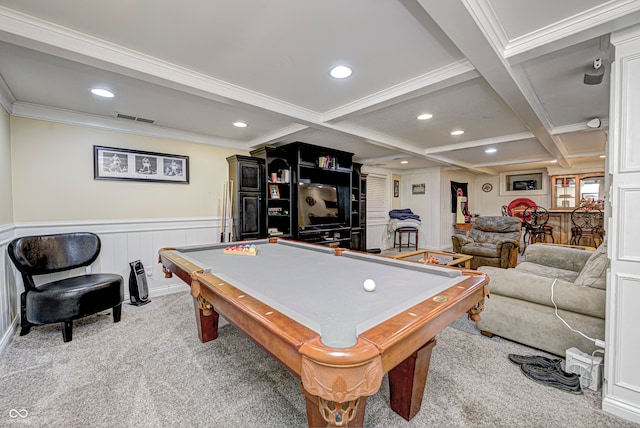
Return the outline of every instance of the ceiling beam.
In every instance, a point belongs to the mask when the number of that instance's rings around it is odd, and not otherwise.
[[[473,15],[474,11],[466,8],[471,0],[449,0],[445,2],[438,0],[416,0],[447,35],[511,109],[559,164],[564,167],[570,167],[565,148],[559,139],[550,132],[551,126],[549,120],[545,115],[540,103],[521,70],[511,67],[502,56],[500,46],[495,46],[487,33],[495,33],[494,28],[484,28],[480,19]]]
[[[489,145],[506,143],[508,142],[512,142],[535,138],[533,134],[529,132],[523,132],[525,133],[514,134],[498,137],[494,137],[480,140],[470,141],[448,145],[429,148],[425,150],[425,154],[432,154],[451,151],[476,147],[480,147]]]
[[[402,102],[462,83],[480,76],[471,63],[465,59],[463,59],[422,75],[355,101],[326,112],[322,116],[323,122],[334,123],[372,112]]]

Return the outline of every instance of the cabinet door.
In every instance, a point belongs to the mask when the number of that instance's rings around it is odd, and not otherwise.
[[[239,196],[239,204],[240,208],[239,217],[240,223],[239,228],[240,234],[239,239],[245,239],[258,238],[261,234],[261,219],[262,215],[261,210],[261,198],[260,194],[241,194]]]
[[[261,190],[261,182],[263,178],[260,173],[260,164],[258,163],[241,161],[239,164],[238,178],[239,182],[239,191],[243,191],[258,192]]]
[[[577,176],[554,176],[552,179],[552,208],[557,209],[572,209],[578,206],[580,201],[579,196],[579,180]]]

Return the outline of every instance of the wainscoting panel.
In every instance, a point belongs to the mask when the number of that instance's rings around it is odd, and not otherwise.
[[[123,221],[101,221],[65,222],[17,224],[0,228],[0,281],[0,352],[9,341],[19,325],[19,296],[24,290],[21,277],[7,255],[7,245],[14,237],[82,231],[94,232],[100,236],[102,247],[100,255],[91,267],[92,272],[119,273],[125,280],[125,305],[129,302],[128,282],[130,270],[129,263],[138,260],[142,262],[146,270],[150,298],[187,289],[188,286],[177,277],[165,278],[162,267],[158,262],[158,250],[162,248],[220,242],[221,222],[219,218],[189,218],[185,219],[158,219]],[[73,272],[64,272],[40,278],[40,282],[58,279],[81,273],[85,270],[81,269]]]
[[[387,222],[381,223],[374,223],[368,222],[366,230],[367,236],[367,249],[379,248],[383,250],[393,247],[393,242],[389,240],[387,232]]]
[[[14,229],[13,225],[4,225],[0,227],[0,320],[0,351],[5,347],[9,340],[19,321],[18,302],[19,297],[12,270],[12,263],[8,256],[7,250],[7,246],[14,236]]]

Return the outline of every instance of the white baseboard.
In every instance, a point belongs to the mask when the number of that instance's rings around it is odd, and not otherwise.
[[[609,396],[604,396],[602,403],[602,408],[605,412],[610,413],[617,416],[635,423],[640,423],[640,407],[618,400]]]
[[[15,318],[7,330],[3,333],[2,338],[1,340],[0,338],[0,354],[1,356],[3,352],[6,347],[7,347],[18,328],[19,319]]]

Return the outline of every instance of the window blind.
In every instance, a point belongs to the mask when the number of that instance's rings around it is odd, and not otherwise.
[[[370,173],[367,177],[367,186],[366,191],[367,203],[366,207],[367,215],[367,222],[376,222],[381,221],[386,222],[389,209],[389,188],[386,176],[378,176]]]

